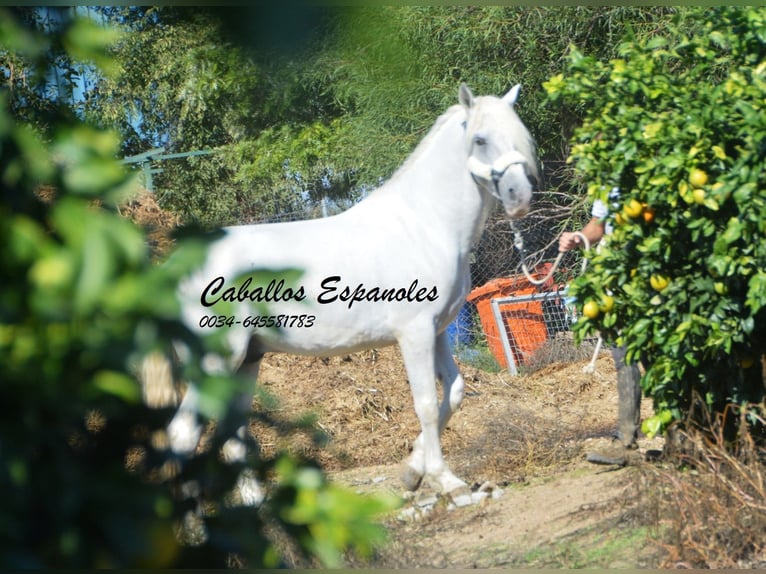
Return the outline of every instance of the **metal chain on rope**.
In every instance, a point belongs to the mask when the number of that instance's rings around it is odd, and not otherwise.
[[[510,226],[514,236],[514,247],[519,250],[521,258],[521,266],[527,280],[531,283],[538,286],[547,282],[557,270],[565,253],[560,251],[548,272],[543,279],[536,279],[525,263],[526,255],[523,236],[515,221],[511,219]],[[581,232],[574,232],[576,236],[581,237],[585,251],[590,248],[590,243],[587,237]],[[587,259],[583,258],[581,272],[582,274],[587,267]]]

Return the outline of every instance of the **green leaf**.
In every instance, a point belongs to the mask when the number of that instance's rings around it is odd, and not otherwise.
[[[646,44],[646,48],[650,50],[654,50],[668,46],[668,41],[665,37],[657,35],[652,37]]]
[[[748,281],[748,285],[747,298],[745,304],[751,311],[754,314],[758,313],[766,304],[766,271],[764,271],[759,269]]]
[[[101,195],[105,192],[126,182],[129,176],[123,166],[109,158],[91,158],[80,162],[66,170],[64,174],[64,183],[75,193],[90,196]]]
[[[29,125],[23,124],[16,127],[14,133],[16,145],[19,147],[21,153],[19,159],[20,163],[19,167],[25,171],[27,175],[31,180],[39,183],[48,182],[52,178],[54,171],[54,165],[49,155],[44,152],[44,146],[39,134]]]
[[[126,263],[131,267],[137,266],[147,258],[147,251],[146,240],[141,229],[128,219],[116,217],[112,216],[104,227],[104,232],[105,238],[116,248],[115,250]]]
[[[95,388],[101,391],[115,396],[128,403],[135,404],[141,402],[141,391],[137,382],[125,374],[117,371],[112,371],[104,370],[96,373],[93,378],[93,384]]]
[[[29,277],[34,284],[39,288],[45,290],[55,289],[62,290],[66,289],[71,285],[76,274],[76,269],[77,262],[72,254],[64,250],[58,250],[38,259],[30,268]]]
[[[97,305],[103,292],[105,291],[114,269],[114,253],[109,249],[110,245],[106,242],[100,226],[94,225],[87,228],[85,240],[81,248],[81,267],[74,295],[75,306],[82,312],[87,313],[93,310]]]
[[[29,261],[41,256],[52,247],[50,239],[39,224],[32,219],[23,215],[15,216],[11,221],[10,230],[10,235],[7,246],[9,252],[9,256],[18,261]]]

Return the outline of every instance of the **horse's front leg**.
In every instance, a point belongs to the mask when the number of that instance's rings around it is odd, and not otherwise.
[[[451,493],[459,489],[467,488],[466,484],[452,473],[444,460],[440,440],[440,419],[447,417],[440,413],[435,383],[437,350],[433,327],[413,331],[402,337],[399,342],[407,373],[417,415],[421,425],[421,433],[414,443],[412,452],[406,463],[403,479],[406,487],[411,490],[416,490],[424,477],[438,492]]]
[[[436,342],[435,359],[436,377],[441,381],[443,389],[443,396],[439,411],[438,425],[440,436],[446,427],[453,414],[460,408],[464,395],[464,381],[452,356],[447,334],[444,332],[437,336]],[[422,452],[423,435],[421,433],[416,440],[415,451]],[[413,484],[414,488],[418,486]]]

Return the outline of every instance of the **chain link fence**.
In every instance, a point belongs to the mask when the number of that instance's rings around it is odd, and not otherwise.
[[[524,255],[514,244],[514,233],[500,206],[490,217],[480,240],[473,251],[471,267],[472,290],[460,314],[447,330],[453,350],[461,361],[492,372],[507,369],[514,373],[530,372],[553,362],[566,362],[590,358],[594,347],[590,344],[574,345],[571,328],[577,317],[572,301],[566,295],[567,283],[581,272],[582,254],[578,251],[565,254],[550,280],[541,286],[535,286],[525,278],[521,267],[523,259],[529,269],[541,275],[547,273],[558,254],[558,239],[562,231],[580,229],[588,217],[582,214],[580,198],[556,189],[535,194],[530,213],[515,224],[524,240]],[[247,223],[263,223],[292,221],[330,216],[349,208],[350,204],[324,200],[309,205],[303,210],[262,218]]]
[[[463,310],[448,331],[454,351],[460,360],[488,370],[508,369],[513,374],[531,372],[553,362],[571,362],[591,357],[595,340],[577,347],[574,343],[571,327],[578,317],[572,299],[567,296],[567,285],[582,270],[582,255],[580,251],[565,253],[550,279],[540,286],[529,281],[522,270],[522,261],[538,280],[547,275],[558,255],[558,238],[563,231],[580,229],[585,222],[572,215],[577,211],[576,201],[562,193],[552,191],[537,194],[530,213],[515,224],[523,239],[524,253],[520,252],[515,243],[514,232],[501,209],[492,215],[481,239],[475,250],[472,265],[472,289]]]

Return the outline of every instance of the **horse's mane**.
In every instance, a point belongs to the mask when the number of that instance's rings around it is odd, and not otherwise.
[[[456,115],[464,112],[464,106],[455,103],[438,117],[426,135],[418,144],[410,155],[392,175],[387,182],[392,182],[398,179],[410,169],[430,146],[445,125]],[[515,115],[514,120],[521,138],[519,142],[518,150],[528,158],[528,164],[535,177],[539,179],[535,140],[519,117]],[[387,186],[383,185],[379,189]]]
[[[409,156],[393,174],[389,181],[396,179],[408,170],[415,163],[425,150],[429,148],[432,142],[445,124],[455,115],[464,109],[460,104],[454,104],[438,117],[426,135],[418,144]]]

